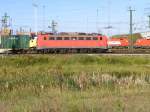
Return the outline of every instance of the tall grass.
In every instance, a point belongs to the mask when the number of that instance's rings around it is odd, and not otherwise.
[[[137,57],[123,56],[122,57],[116,56],[99,56],[77,55],[37,55],[30,56],[27,55],[23,56],[6,56],[0,57],[0,107],[4,108],[3,110],[9,111],[11,110],[20,112],[21,111],[35,111],[50,112],[48,111],[57,112],[85,112],[90,111],[96,112],[103,111],[122,112],[126,110],[129,111],[141,110],[143,109],[143,112],[148,111],[145,109],[150,109],[147,103],[145,108],[140,108],[135,104],[132,110],[130,105],[132,101],[130,99],[132,95],[137,99],[132,98],[134,102],[138,101],[138,102],[143,105],[142,102],[150,103],[146,98],[150,98],[149,92],[150,76],[150,58],[141,56]],[[129,101],[130,102],[126,101],[126,95]],[[110,103],[110,105],[106,105],[105,103]],[[142,94],[146,97],[141,97]]]

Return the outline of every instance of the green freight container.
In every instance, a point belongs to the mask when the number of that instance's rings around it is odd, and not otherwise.
[[[14,36],[1,36],[1,47],[4,49],[12,49],[18,47],[16,46],[18,43],[18,41],[16,37]]]
[[[30,36],[26,35],[22,35],[18,36],[18,42],[19,40],[18,47],[20,49],[25,49],[29,48]]]
[[[17,49],[15,50],[20,49],[25,49],[29,48],[29,45],[30,37],[26,35],[22,35],[18,36],[19,35],[15,35],[13,36],[1,36],[1,48],[6,49]]]

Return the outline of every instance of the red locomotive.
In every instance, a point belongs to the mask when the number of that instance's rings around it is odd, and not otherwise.
[[[122,38],[112,38],[108,40],[108,45],[112,48],[128,48],[130,44],[128,39],[126,38],[120,37]]]
[[[103,52],[107,50],[108,48],[107,41],[107,37],[103,35],[97,34],[81,34],[77,33],[79,34],[63,34],[65,35],[59,34],[54,35],[52,34],[40,34],[38,35],[37,44],[37,48],[39,51],[48,52],[59,52],[59,51],[63,52],[67,51],[68,53],[68,50],[72,52],[72,51],[81,52]]]
[[[138,39],[134,45],[135,48],[150,48],[150,39],[146,39],[142,38],[144,39]]]

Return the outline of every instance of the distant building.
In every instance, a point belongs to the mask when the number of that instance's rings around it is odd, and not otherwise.
[[[150,32],[143,32],[141,33],[140,33],[143,38],[150,39]]]

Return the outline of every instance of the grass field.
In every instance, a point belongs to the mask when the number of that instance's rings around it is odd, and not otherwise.
[[[100,56],[78,55],[42,55],[34,56],[23,55],[19,56],[1,56],[0,59],[0,112],[150,112],[150,56]]]

